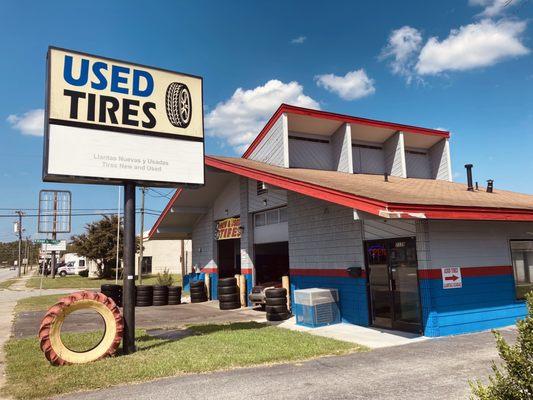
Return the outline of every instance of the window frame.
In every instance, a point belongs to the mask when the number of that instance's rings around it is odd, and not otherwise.
[[[524,301],[525,297],[519,295],[517,281],[517,277],[514,260],[513,255],[512,242],[531,242],[533,245],[533,239],[527,238],[529,239],[509,239],[509,253],[511,261],[515,294],[515,299],[518,301]],[[533,290],[533,276],[530,275],[528,270],[526,273],[525,268],[526,266],[524,262],[524,272],[529,276],[530,289],[528,292]],[[526,260],[529,260],[527,257]]]

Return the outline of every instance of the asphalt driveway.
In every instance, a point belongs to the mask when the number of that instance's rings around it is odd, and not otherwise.
[[[86,399],[133,398],[140,400],[165,400],[184,397],[189,400],[282,399],[354,399],[377,400],[389,399],[402,400],[441,400],[468,399],[469,391],[468,380],[474,378],[485,378],[490,372],[491,360],[497,359],[494,340],[490,332],[450,337],[342,356],[322,358],[306,362],[235,370],[224,372],[176,377],[135,385],[128,385],[92,392],[74,394],[61,399],[78,400]],[[515,329],[503,329],[504,336],[511,339],[515,336]]]

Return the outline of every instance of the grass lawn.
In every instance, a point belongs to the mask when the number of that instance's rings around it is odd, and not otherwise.
[[[114,284],[116,279],[102,279],[83,277],[76,275],[63,277],[57,276],[54,280],[50,277],[43,278],[43,289],[79,288],[81,289],[86,288],[99,288],[103,284]],[[40,288],[41,276],[34,276],[28,280],[26,287],[33,288]],[[157,275],[151,275],[153,276],[143,277],[143,285],[152,285],[157,283]],[[180,274],[172,274],[174,281],[173,285],[181,285],[182,280]],[[122,284],[122,280],[119,280],[119,284]],[[138,280],[136,282],[138,285]]]
[[[15,313],[25,312],[30,311],[37,311],[46,310],[56,303],[59,299],[69,294],[67,293],[60,294],[37,296],[20,299],[17,303],[15,309]]]
[[[21,339],[12,339],[5,345],[7,382],[2,394],[21,399],[47,397],[80,390],[93,390],[123,383],[130,383],[189,373],[197,373],[263,364],[303,360],[320,356],[341,354],[367,350],[362,347],[354,344],[283,329],[254,322],[224,325],[198,325],[189,327],[193,334],[178,340],[165,340],[151,337],[141,330],[137,331],[137,341],[138,351],[131,355],[114,357],[88,364],[59,367],[51,367],[44,357],[35,338]],[[70,344],[79,348],[95,340],[95,333],[84,333],[68,338]]]
[[[8,279],[1,282],[0,283],[0,290],[3,289],[8,289],[11,285],[17,281],[17,279]]]

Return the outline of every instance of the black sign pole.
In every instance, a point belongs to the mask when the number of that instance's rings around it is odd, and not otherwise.
[[[124,354],[129,354],[135,352],[135,261],[135,255],[136,251],[135,240],[135,184],[127,181],[124,185],[124,229],[123,252],[123,260],[124,264],[123,271],[123,315],[124,319],[123,350]]]

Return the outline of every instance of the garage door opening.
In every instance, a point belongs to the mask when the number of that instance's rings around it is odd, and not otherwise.
[[[278,242],[274,243],[256,244],[254,247],[256,279],[256,285],[260,285],[273,286],[282,282],[282,277],[289,274],[289,261],[288,242]]]
[[[240,243],[240,239],[227,239],[223,240],[217,240],[218,248],[218,263],[219,276],[222,278],[232,277],[236,275],[241,273]]]

